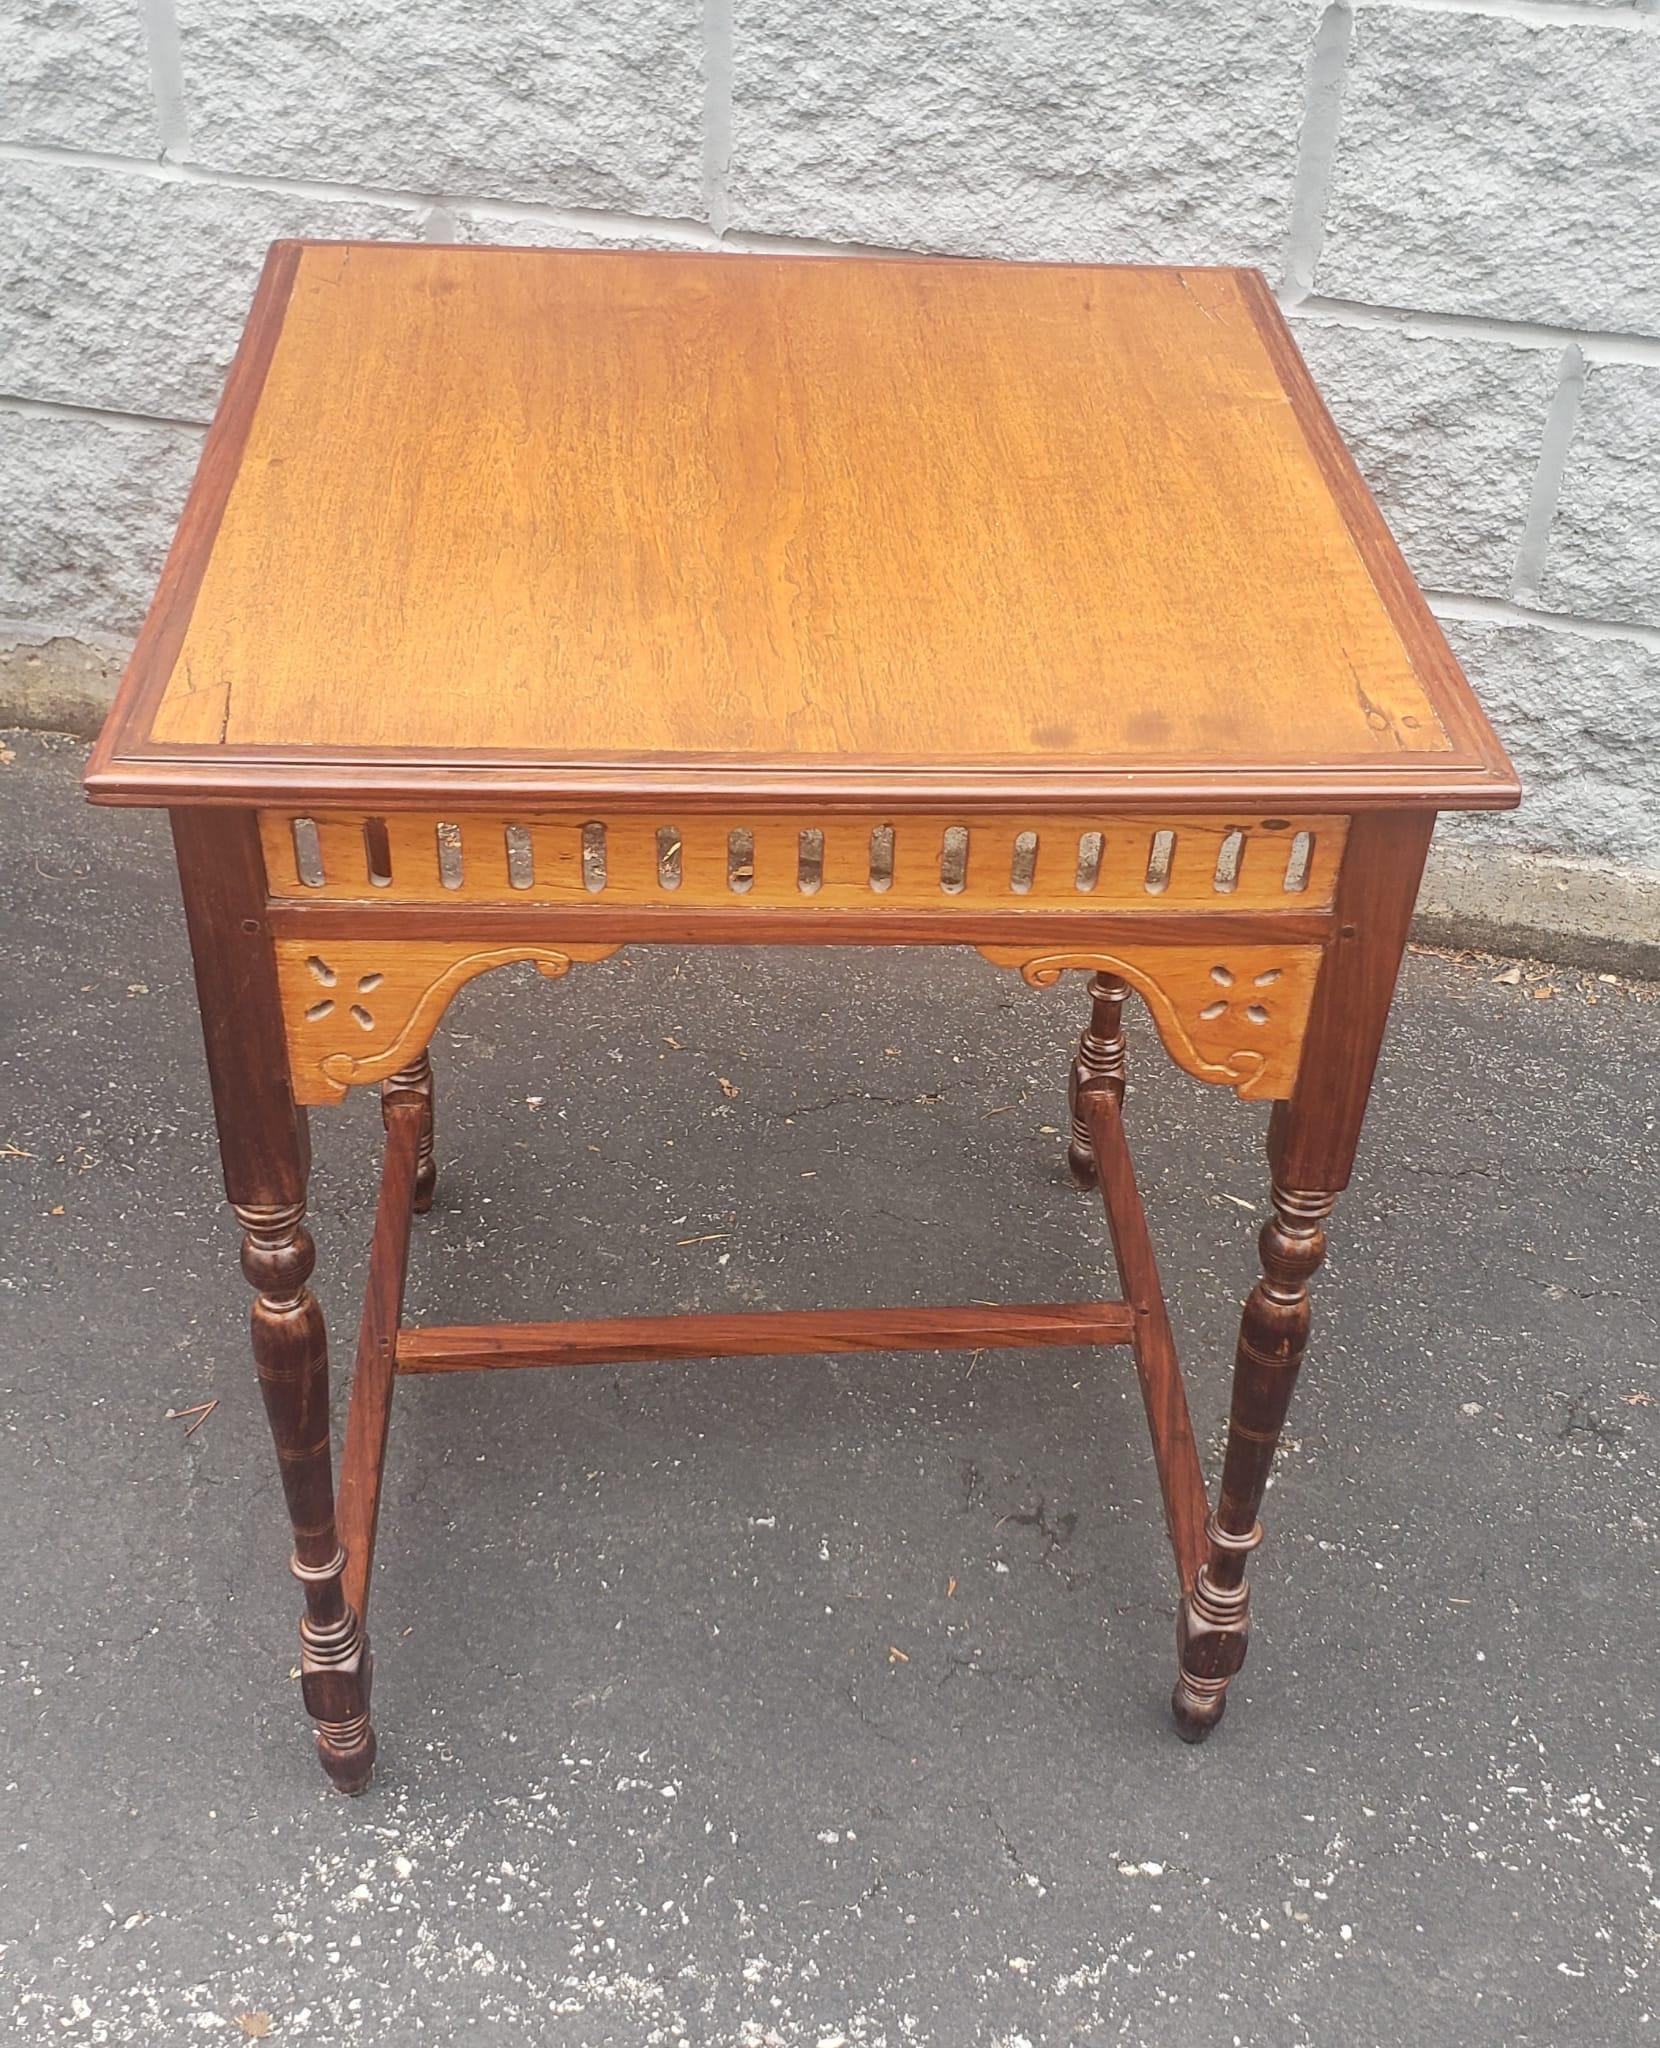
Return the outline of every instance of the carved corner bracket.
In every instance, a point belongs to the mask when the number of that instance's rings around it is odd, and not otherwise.
[[[340,1101],[349,1087],[376,1082],[402,1068],[425,1048],[452,997],[467,981],[493,969],[530,960],[547,978],[561,978],[575,961],[601,960],[620,949],[614,944],[524,945],[484,948],[465,941],[277,939],[275,949],[294,1097],[302,1105]]]
[[[1230,1086],[1244,1099],[1285,1099],[1292,1093],[1322,953],[1319,944],[1222,944],[1151,945],[1129,957],[1100,950],[1035,953],[1021,946],[979,946],[976,950],[995,966],[1016,969],[1030,986],[1049,987],[1067,970],[1093,971],[1120,977],[1142,996],[1170,1056],[1186,1071],[1202,1081]]]

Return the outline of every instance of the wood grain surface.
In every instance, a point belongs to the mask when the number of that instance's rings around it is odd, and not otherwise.
[[[1475,761],[1496,802],[1504,761],[1411,585],[1379,595],[1391,545],[1339,446],[1314,446],[1309,406],[1263,328],[1278,317],[1249,272],[308,244],[270,286],[287,294],[280,327],[248,411],[242,460],[216,518],[191,523],[206,558],[181,640],[174,602],[164,644],[141,648],[128,693],[154,703],[144,745],[198,750],[162,781],[177,790],[217,755],[433,759],[854,764],[1313,768],[1335,762],[1388,771]],[[106,749],[92,787],[117,795]]]
[[[822,1355],[869,1351],[899,1351],[1128,1343],[1132,1337],[1133,1314],[1121,1301],[848,1310],[764,1311],[401,1329],[395,1347],[398,1374],[604,1364],[712,1357]]]
[[[338,1536],[346,1555],[342,1586],[348,1603],[366,1627],[373,1568],[381,1487],[393,1399],[395,1344],[402,1316],[424,1116],[418,1101],[388,1106],[385,1115],[387,1138],[358,1337],[336,1507]]]
[[[1118,1096],[1110,1090],[1085,1089],[1080,1098],[1080,1110],[1088,1128],[1116,1262],[1126,1299],[1134,1317],[1134,1356],[1160,1484],[1167,1531],[1184,1592],[1191,1586],[1206,1552],[1204,1534],[1209,1504],[1180,1365],[1144,1209],[1134,1174]]]

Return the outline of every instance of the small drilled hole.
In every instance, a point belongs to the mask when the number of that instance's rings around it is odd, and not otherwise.
[[[581,857],[583,886],[590,893],[600,893],[607,885],[607,859],[606,826],[601,822],[589,822],[582,827]]]
[[[1206,1021],[1214,1021],[1225,1014],[1228,1007],[1226,1001],[1216,1001],[1200,1010],[1199,1016]]]
[[[1210,969],[1210,979],[1219,986],[1225,988],[1233,985],[1234,977],[1231,971],[1221,964],[1217,964]]]
[[[304,1012],[308,1021],[320,1021],[331,1015],[335,1007],[334,1002],[329,999],[324,999],[312,1005]]]
[[[809,828],[801,831],[798,838],[798,890],[805,895],[817,894],[823,884],[824,834],[820,828]]]
[[[965,889],[969,841],[969,831],[965,826],[956,825],[945,829],[942,841],[940,864],[940,879],[942,891],[951,894],[961,893]]]
[[[391,858],[387,827],[384,818],[372,817],[364,820],[362,829],[367,873],[371,885],[377,888],[389,887],[392,880]]]
[[[435,831],[440,883],[445,888],[453,891],[462,887],[463,869],[461,830],[458,824],[446,821],[437,823]]]
[[[350,1007],[349,1014],[359,1026],[365,1030],[373,1029],[373,1019],[369,1011],[361,1005],[355,1004]]]
[[[1250,1022],[1258,1026],[1266,1024],[1268,1020],[1268,1012],[1264,1006],[1254,1003],[1246,1006],[1245,1015]]]
[[[1104,840],[1101,831],[1089,831],[1079,838],[1076,877],[1076,887],[1079,892],[1088,893],[1095,889],[1099,880]]]
[[[326,987],[333,987],[337,980],[336,972],[320,956],[308,956],[307,963],[308,969],[319,983]]]
[[[384,981],[384,975],[377,971],[360,976],[357,986],[359,993],[371,993],[379,987]]]
[[[1165,828],[1152,835],[1145,878],[1146,892],[1154,894],[1163,893],[1169,885],[1175,842],[1175,832]]]
[[[1299,831],[1292,837],[1283,884],[1285,893],[1301,893],[1307,888],[1314,845],[1314,835],[1307,831]]]
[[[663,826],[656,831],[656,850],[659,886],[666,891],[673,891],[681,886],[683,871],[683,843],[679,827]]]
[[[290,821],[297,875],[304,886],[316,888],[324,885],[325,877],[318,831],[315,821],[309,817],[295,817]]]
[[[1219,848],[1213,878],[1213,887],[1217,893],[1231,893],[1237,888],[1245,835],[1240,828],[1232,828],[1224,837]]]
[[[1258,987],[1268,987],[1281,978],[1282,970],[1275,968],[1264,971],[1254,977],[1254,985]]]
[[[877,893],[884,893],[891,888],[894,874],[895,838],[893,825],[882,825],[872,829],[870,842],[869,875],[871,889]]]
[[[733,893],[746,894],[753,888],[755,876],[753,831],[748,828],[739,827],[731,830],[728,836],[728,882]]]
[[[1035,831],[1027,830],[1018,834],[1013,843],[1010,876],[1011,892],[1022,894],[1031,892],[1035,875],[1039,836]]]
[[[534,858],[533,843],[529,827],[515,824],[505,827],[504,837],[508,876],[510,887],[520,890],[530,889],[534,882]]]

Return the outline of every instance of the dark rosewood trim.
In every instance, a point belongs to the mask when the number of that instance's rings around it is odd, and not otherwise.
[[[310,1143],[304,1113],[294,1107],[290,1090],[288,1050],[272,948],[264,922],[266,876],[256,819],[251,812],[193,809],[174,813],[171,820],[227,1194],[232,1203],[304,1203]]]
[[[606,1364],[723,1357],[816,1355],[874,1351],[922,1351],[1051,1345],[1123,1344],[1132,1340],[1134,1319],[1124,1303],[1106,1303],[901,1309],[793,1311],[403,1329],[397,1337],[396,1362],[398,1374]]]
[[[283,901],[268,904],[265,923],[274,937],[310,940],[369,938],[385,941],[464,938],[483,947],[521,943],[828,945],[997,945],[1033,943],[1037,948],[1082,948],[1151,943],[1327,941],[1333,932],[1333,912],[1195,912],[1187,913],[989,912],[979,908],[893,911],[748,909],[742,905],[676,908],[647,906],[610,910],[583,904],[538,906],[318,903]]]
[[[1268,1151],[1276,1182],[1286,1186],[1338,1192],[1348,1184],[1433,828],[1432,817],[1405,812],[1354,819],[1346,845],[1335,898],[1336,932],[1320,965],[1293,1100],[1274,1106]]]
[[[316,1252],[304,1222],[309,1153],[305,1119],[293,1104],[272,948],[259,916],[265,884],[256,819],[247,811],[197,811],[172,819],[227,1193],[244,1230],[241,1266],[254,1292],[252,1339],[256,1368],[276,1451],[293,1538],[292,1572],[302,1585],[301,1688],[324,1768],[340,1790],[361,1791],[369,1781],[376,1748],[368,1717],[372,1664],[361,1621],[342,1590],[347,1560],[339,1542],[332,1465],[328,1353],[322,1313],[308,1284]]]
[[[1069,1139],[1066,1162],[1075,1184],[1087,1190],[1099,1182],[1090,1127],[1085,1117],[1080,1097],[1094,1090],[1109,1092],[1121,1105],[1126,1085],[1126,1042],[1122,1020],[1123,1005],[1130,993],[1129,985],[1117,976],[1096,972],[1090,980],[1091,1017],[1080,1038],[1068,1079]]]
[[[420,1131],[415,1178],[414,1211],[418,1216],[430,1212],[436,1188],[437,1172],[435,1153],[435,1094],[429,1049],[423,1049],[407,1066],[385,1078],[380,1084],[383,1120],[390,1132],[389,1113],[396,1107],[413,1107],[420,1115]]]
[[[1274,1185],[1275,1213],[1259,1237],[1263,1276],[1245,1304],[1236,1354],[1226,1453],[1217,1509],[1206,1524],[1204,1560],[1178,1609],[1178,1676],[1171,1703],[1179,1734],[1191,1744],[1205,1740],[1225,1713],[1228,1685],[1245,1660],[1250,1632],[1248,1561],[1264,1535],[1257,1519],[1310,1329],[1309,1280],[1322,1261],[1326,1242],[1323,1223],[1336,1198],[1330,1193],[1288,1190]]]
[[[627,756],[593,760],[529,759],[482,750],[459,754],[405,748],[369,753],[330,749],[131,746],[101,743],[85,781],[92,801],[140,806],[236,803],[281,808],[312,804],[428,809],[451,802],[482,811],[534,803],[550,809],[602,804],[612,811],[653,809],[670,800],[678,811],[891,810],[895,815],[972,807],[982,813],[1075,809],[1119,813],[1281,809],[1346,812],[1372,808],[1503,809],[1520,801],[1514,771],[1456,753],[1390,754],[1310,765],[1231,761],[1163,767],[1143,761],[1018,760],[933,766],[823,763],[723,755]]]
[[[1227,1450],[1218,1507],[1207,1528],[1207,1558],[1182,1603],[1178,1625],[1179,1674],[1172,1702],[1178,1730],[1189,1742],[1203,1741],[1223,1715],[1230,1681],[1244,1663],[1250,1627],[1247,1561],[1263,1535],[1256,1519],[1311,1326],[1308,1284],[1325,1254],[1324,1222],[1349,1179],[1431,829],[1430,819],[1402,813],[1354,820],[1338,888],[1339,931],[1322,963],[1292,1100],[1275,1104],[1268,1134],[1275,1212],[1260,1237],[1262,1277],[1244,1306],[1236,1358]]]
[[[299,242],[278,241],[268,251],[244,332],[205,443],[186,505],[133,654],[85,773],[87,793],[100,802],[106,781],[128,782],[132,763],[144,761],[155,749],[148,732],[182,645],[225,508],[238,475],[252,421],[280,332],[302,249]],[[214,801],[196,775],[180,801],[191,804]],[[147,795],[125,800],[154,803],[161,800],[159,783]],[[217,759],[217,749],[196,749],[197,754]]]
[[[1178,1358],[1117,1096],[1110,1088],[1081,1091],[1079,1104],[1088,1126],[1117,1267],[1134,1324],[1131,1341],[1160,1484],[1167,1529],[1184,1593],[1190,1589],[1206,1553],[1206,1527],[1209,1505]]]
[[[356,1355],[336,1507],[337,1528],[346,1559],[343,1581],[346,1601],[366,1626],[382,1476],[392,1404],[395,1347],[402,1311],[425,1113],[419,1100],[389,1101],[384,1109],[387,1137]]]

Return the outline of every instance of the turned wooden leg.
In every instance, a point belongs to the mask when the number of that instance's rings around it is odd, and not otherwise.
[[[423,1050],[415,1059],[381,1082],[383,1122],[392,1103],[414,1099],[421,1104],[423,1111],[413,1207],[418,1215],[430,1211],[434,1197],[437,1174],[435,1155],[434,1088],[429,1052]]]
[[[245,1231],[241,1264],[256,1293],[252,1314],[252,1336],[258,1377],[276,1449],[294,1540],[291,1570],[304,1589],[305,1611],[300,1624],[302,1693],[307,1711],[317,1724],[316,1741],[324,1769],[338,1789],[353,1794],[368,1787],[375,1756],[375,1739],[369,1721],[370,1655],[358,1617],[345,1600],[342,1581],[347,1559],[336,1530],[332,1462],[327,1345],[321,1309],[307,1285],[316,1254],[303,1220],[303,1206],[298,1202],[279,1206],[232,1205]]]
[[[1126,983],[1114,976],[1096,972],[1088,986],[1092,1004],[1090,1021],[1081,1037],[1069,1077],[1068,1094],[1070,1129],[1067,1160],[1073,1179],[1083,1189],[1097,1185],[1098,1173],[1090,1131],[1080,1105],[1080,1096],[1091,1089],[1103,1089],[1122,1102],[1125,1085],[1126,1046],[1122,1028],[1122,1006],[1130,991]]]
[[[1262,1538],[1257,1516],[1310,1329],[1308,1283],[1326,1255],[1325,1221],[1349,1181],[1433,821],[1417,814],[1363,813],[1352,818],[1334,906],[1336,926],[1319,974],[1293,1096],[1275,1105],[1268,1138],[1275,1214],[1261,1234],[1262,1277],[1246,1303],[1240,1331],[1221,1491],[1206,1527],[1207,1554],[1181,1606],[1178,1625],[1179,1675],[1172,1703],[1179,1732],[1187,1741],[1201,1742],[1222,1717],[1228,1684],[1245,1659],[1248,1630],[1247,1560]]]
[[[347,1562],[337,1531],[330,1437],[328,1357],[321,1311],[307,1284],[316,1254],[304,1220],[310,1149],[304,1113],[294,1103],[288,1076],[288,1056],[266,912],[264,866],[254,811],[191,809],[174,813],[173,825],[227,1194],[245,1232],[241,1264],[256,1293],[251,1322],[256,1368],[275,1444],[293,1535],[292,1569],[304,1589],[301,1647],[302,1691],[325,1771],[337,1787],[351,1793],[366,1788],[376,1753],[369,1720],[371,1657],[359,1617],[345,1597],[342,1576]]]
[[[1207,1555],[1178,1613],[1179,1674],[1172,1702],[1178,1730],[1189,1743],[1203,1740],[1223,1717],[1228,1683],[1244,1662],[1249,1632],[1247,1561],[1263,1537],[1258,1515],[1310,1329],[1308,1282],[1323,1260],[1326,1244],[1323,1223],[1337,1196],[1274,1186],[1275,1215],[1260,1234],[1262,1277],[1245,1304],[1236,1355],[1231,1409],[1220,1497],[1206,1524]]]

